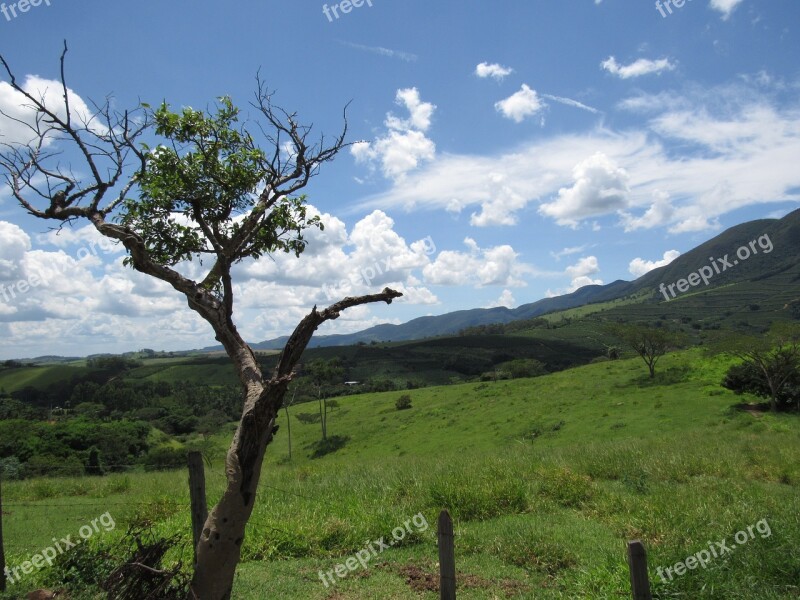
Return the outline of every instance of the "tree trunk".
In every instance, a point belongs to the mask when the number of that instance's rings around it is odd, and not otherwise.
[[[327,433],[326,420],[327,412],[326,399],[321,397],[318,399],[320,418],[322,439],[323,441],[327,440]]]
[[[246,412],[238,427],[226,458],[227,485],[222,497],[210,513],[197,546],[197,562],[192,583],[192,590],[197,600],[229,600],[244,538],[245,528],[253,510],[264,455],[268,444],[272,442],[277,412],[277,402],[285,392],[287,382],[269,383],[264,392],[255,398],[246,398],[247,406],[254,407]]]
[[[245,390],[243,414],[226,457],[227,486],[216,506],[211,510],[196,548],[196,563],[189,596],[192,600],[230,600],[236,568],[239,562],[247,523],[253,510],[264,454],[276,431],[276,418],[281,406],[296,365],[317,327],[325,321],[337,318],[345,308],[382,300],[388,304],[403,294],[385,287],[382,293],[354,298],[348,297],[320,312],[315,307],[297,326],[284,347],[271,379],[265,381],[254,353],[241,339],[232,324],[215,327],[218,340],[222,342],[236,367]]]
[[[289,461],[293,460],[292,459],[292,445],[291,434],[290,419],[290,415],[288,409],[288,405],[284,407],[286,415],[288,441]]]

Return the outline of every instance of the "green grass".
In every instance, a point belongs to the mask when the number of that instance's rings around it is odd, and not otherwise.
[[[259,498],[250,524],[234,592],[236,599],[289,598],[333,599],[378,598],[437,598],[431,585],[436,573],[435,521],[441,508],[449,509],[455,521],[459,598],[625,598],[630,596],[624,542],[641,538],[648,549],[655,598],[789,599],[798,597],[800,576],[800,421],[793,415],[755,415],[730,409],[742,400],[718,385],[728,363],[695,350],[664,357],[656,379],[650,382],[640,359],[600,363],[534,379],[413,390],[411,410],[397,411],[393,405],[400,392],[344,397],[329,419],[329,434],[350,438],[342,449],[321,459],[309,459],[310,445],[319,438],[319,426],[292,419],[294,460],[289,463],[285,421],[267,455]],[[133,473],[98,479],[53,479],[4,484],[3,496],[9,507],[3,524],[12,565],[108,510],[118,524],[104,539],[120,535],[130,521],[147,515],[160,533],[189,533],[186,473],[169,473]],[[376,557],[368,569],[359,569],[326,589],[317,572],[327,571],[420,512],[431,526]],[[655,569],[670,565],[767,518],[773,535],[748,541],[728,556],[664,584]],[[220,495],[223,486],[222,457],[228,438],[220,435],[207,484],[210,504]],[[315,411],[315,404],[290,408],[291,414]]]

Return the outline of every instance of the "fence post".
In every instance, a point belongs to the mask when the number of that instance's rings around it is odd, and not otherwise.
[[[439,517],[438,524],[438,541],[440,572],[440,600],[455,600],[456,596],[456,578],[454,544],[454,534],[452,520],[447,510],[442,510]]]
[[[2,471],[0,468],[0,592],[6,592],[6,576],[5,571],[6,565],[5,560],[2,523],[3,519],[2,502]]]
[[[648,571],[646,550],[643,544],[640,540],[633,540],[628,543],[628,560],[629,566],[633,600],[652,600]]]
[[[196,549],[206,520],[208,516],[205,483],[203,459],[201,453],[197,451],[188,452],[187,460],[189,472],[189,481],[191,510],[192,528],[194,548],[194,559],[196,563]]]

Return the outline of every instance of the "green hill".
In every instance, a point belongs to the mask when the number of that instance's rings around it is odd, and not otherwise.
[[[310,458],[320,425],[298,421],[296,414],[314,411],[312,406],[291,407],[293,459],[289,461],[285,414],[276,440],[268,451],[259,499],[248,531],[233,599],[262,600],[266,589],[275,598],[341,599],[372,598],[437,598],[426,583],[436,575],[435,518],[442,507],[454,514],[460,598],[624,598],[629,595],[624,553],[625,541],[640,537],[648,548],[655,598],[789,599],[797,597],[800,527],[800,433],[795,415],[759,415],[732,408],[743,399],[718,386],[728,362],[693,350],[666,356],[654,381],[649,381],[639,359],[598,363],[534,379],[435,387],[411,391],[412,409],[399,411],[394,406],[399,392],[344,397],[329,419],[329,433],[346,441],[340,449],[320,459]],[[147,516],[159,533],[190,535],[185,472],[173,473],[132,473],[92,479],[39,480],[4,484],[4,501],[17,506],[3,525],[13,564],[48,543],[53,531],[65,533],[96,515],[98,504],[113,508],[117,538],[131,521]],[[365,541],[378,539],[418,514],[431,526],[412,534],[368,565],[326,589],[318,576],[363,548]],[[732,553],[665,583],[655,573],[707,547],[710,541],[726,540],[758,523],[769,525],[770,536],[756,535]],[[217,437],[208,472],[208,497],[212,504],[223,488],[222,460],[228,432]]]

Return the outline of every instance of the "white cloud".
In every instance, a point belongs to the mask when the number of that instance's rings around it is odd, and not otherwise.
[[[709,7],[722,13],[722,19],[727,20],[738,5],[740,5],[744,0],[710,0]]]
[[[655,73],[674,70],[677,67],[666,58],[657,60],[639,59],[628,65],[620,65],[613,56],[611,56],[601,63],[601,67],[612,74],[624,79],[633,78]]]
[[[595,274],[600,271],[598,259],[594,256],[589,256],[580,259],[577,263],[565,269],[565,273],[573,279],[584,276]]]
[[[169,349],[200,347],[213,344],[213,332],[196,314],[186,309],[185,299],[166,284],[124,266],[116,247],[107,252],[95,240],[91,228],[63,229],[61,235],[50,233],[31,239],[19,226],[0,220],[0,287],[0,326],[5,332],[2,354],[20,356],[43,354],[41,348],[52,346],[52,340],[59,340],[57,353],[79,355],[103,351],[124,351],[148,346]],[[252,342],[283,335],[315,305],[325,306],[348,295],[373,293],[388,285],[404,293],[398,304],[439,304],[437,296],[422,283],[422,269],[433,261],[437,249],[432,238],[407,242],[394,230],[394,221],[380,210],[371,212],[348,229],[344,222],[329,214],[320,215],[326,228],[306,230],[307,249],[299,259],[287,253],[243,262],[235,267],[236,320],[244,337]],[[324,333],[349,332],[387,321],[380,307],[368,307],[350,313],[325,328]],[[195,262],[179,266],[180,270],[196,276],[201,270]],[[34,243],[58,246],[55,252],[31,248]],[[309,217],[320,213],[312,206],[308,207]],[[19,281],[29,282],[20,293]],[[395,323],[398,318],[386,313]]]
[[[541,100],[536,91],[532,89],[527,85],[523,84],[520,90],[511,96],[496,103],[495,109],[506,117],[518,123],[522,122],[525,118],[535,115],[545,108],[545,104]]]
[[[509,289],[504,289],[499,298],[491,302],[484,306],[484,308],[495,308],[499,307],[514,308],[516,305],[516,301],[512,293]]]
[[[582,257],[577,263],[566,268],[564,274],[571,279],[569,286],[565,289],[553,291],[548,289],[546,293],[546,297],[552,297],[574,292],[582,287],[589,285],[602,285],[604,280],[598,279],[594,279],[590,276],[600,272],[599,261],[595,256]]]
[[[654,202],[641,217],[635,217],[631,214],[625,211],[620,211],[620,215],[626,232],[634,231],[640,229],[651,229],[668,225],[675,214],[675,208],[673,207],[668,194],[657,189],[653,194]]]
[[[494,63],[490,64],[486,62],[482,62],[476,66],[475,73],[478,77],[483,78],[491,77],[498,81],[502,80],[513,72],[513,69]]]
[[[0,143],[15,145],[27,145],[37,138],[34,130],[36,113],[31,107],[31,101],[15,90],[6,81],[0,81]],[[45,79],[34,75],[28,75],[22,85],[21,88],[38,100],[63,119],[65,115],[62,84],[58,81]],[[91,123],[92,112],[84,101],[73,90],[67,89],[72,118],[79,124]],[[45,142],[51,142],[48,137]]]
[[[396,96],[396,104],[403,106],[407,109],[411,117],[407,120],[403,120],[399,119],[390,113],[387,115],[386,124],[390,129],[401,131],[405,131],[413,129],[425,132],[430,128],[432,116],[436,108],[434,104],[421,101],[419,91],[415,88],[398,89]]]
[[[600,114],[599,110],[572,99],[564,97],[556,96],[548,94],[542,94],[542,97],[552,100],[559,103],[586,111],[595,114]]]
[[[509,244],[481,249],[473,239],[467,238],[463,241],[470,251],[462,252],[446,250],[439,253],[436,260],[423,269],[424,280],[427,284],[456,286],[461,285],[472,285],[478,287],[497,285],[515,287],[524,286],[525,282],[520,277],[531,271],[530,267],[517,261],[518,255]]]
[[[658,261],[648,261],[638,257],[632,260],[629,264],[629,271],[636,279],[655,269],[669,264],[679,257],[681,253],[676,250],[668,250],[663,255],[663,259]]]
[[[587,247],[586,243],[585,245],[574,247],[569,247],[565,248],[558,252],[550,252],[550,254],[557,262],[563,257],[583,252]]]
[[[372,142],[358,142],[351,147],[351,152],[357,163],[365,163],[380,162],[384,176],[399,181],[405,178],[406,174],[415,169],[422,163],[434,159],[436,151],[435,143],[425,135],[431,124],[431,119],[436,108],[434,104],[421,101],[417,88],[398,89],[396,96],[396,103],[405,107],[409,114],[409,119],[402,119],[389,112],[384,123],[389,131]]]
[[[603,153],[597,153],[575,166],[573,171],[574,183],[571,187],[560,189],[556,198],[553,202],[542,204],[538,210],[541,214],[555,218],[559,224],[576,227],[580,221],[589,217],[602,215],[627,206],[630,191],[628,183],[630,178],[626,170],[618,166]]]
[[[495,154],[442,154],[388,190],[363,200],[360,206],[385,209],[473,211],[472,225],[514,224],[531,202],[544,202],[561,222],[574,227],[584,210],[566,210],[558,191],[569,189],[576,200],[576,148],[586,156],[601,154],[628,175],[617,177],[620,193],[629,188],[628,198],[596,197],[597,204],[584,211],[598,217],[620,213],[619,225],[630,230],[663,227],[672,232],[709,231],[719,228],[719,217],[752,205],[800,201],[800,171],[796,167],[800,149],[800,102],[778,105],[774,96],[759,87],[740,80],[732,84],[708,88],[692,86],[679,92],[667,89],[656,97],[640,97],[642,109],[658,102],[653,118],[619,132],[598,126],[582,134],[560,134],[534,140]],[[607,212],[600,210],[605,200]],[[504,204],[504,195],[512,200]]]
[[[396,58],[408,62],[413,62],[417,60],[418,56],[412,53],[394,50],[379,46],[370,46],[342,41],[338,42],[351,48],[391,58]]]
[[[525,207],[528,202],[528,198],[516,190],[513,185],[509,185],[506,176],[500,173],[491,173],[487,175],[487,180],[491,183],[493,190],[491,199],[483,204],[479,213],[471,213],[470,224],[474,226],[481,227],[504,225],[513,225],[517,223],[516,212]]]

